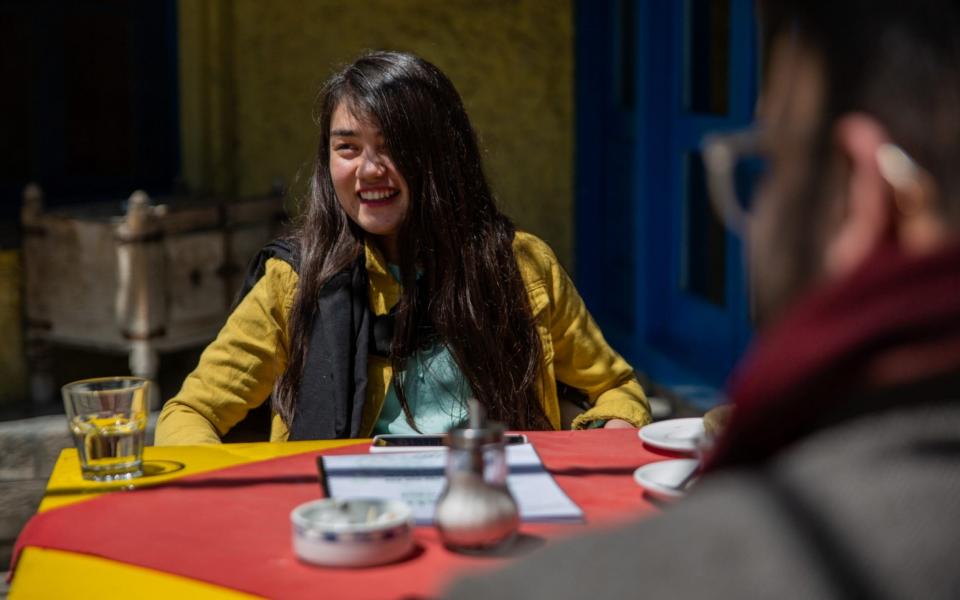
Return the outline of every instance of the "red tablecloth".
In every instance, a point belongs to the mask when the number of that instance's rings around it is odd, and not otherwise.
[[[106,494],[98,498],[38,514],[26,525],[17,542],[15,557],[27,545],[93,555],[187,577],[254,594],[273,597],[378,598],[407,598],[434,595],[459,572],[498,565],[506,558],[464,556],[444,549],[433,527],[417,527],[418,550],[410,559],[390,565],[360,570],[323,568],[300,563],[292,551],[289,514],[293,506],[322,496],[315,466],[315,452],[252,463],[188,477],[158,487]],[[568,495],[585,511],[586,525],[524,524],[515,555],[543,544],[544,540],[582,532],[587,527],[613,523],[651,510],[631,475],[636,467],[663,458],[640,443],[635,430],[594,430],[571,432],[535,432],[528,435],[548,469]],[[339,454],[365,452],[366,445],[345,447],[325,452]]]

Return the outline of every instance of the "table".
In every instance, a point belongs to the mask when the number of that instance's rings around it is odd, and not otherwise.
[[[585,510],[585,524],[524,524],[512,554],[503,557],[467,556],[444,549],[433,527],[417,527],[418,551],[409,560],[371,569],[331,569],[298,562],[290,546],[288,512],[299,503],[322,496],[314,467],[317,453],[365,453],[370,440],[237,444],[184,447],[147,447],[144,455],[149,474],[122,491],[123,484],[85,482],[80,476],[77,452],[71,448],[61,453],[37,515],[25,526],[17,545],[21,551],[12,574],[11,596],[93,598],[127,595],[140,598],[220,598],[279,597],[422,598],[437,594],[460,573],[492,568],[553,540],[651,513],[655,506],[632,481],[632,472],[638,466],[668,457],[642,445],[633,429],[527,433],[543,461],[564,491]]]

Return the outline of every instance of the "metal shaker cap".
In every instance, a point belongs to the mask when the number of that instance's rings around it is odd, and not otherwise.
[[[468,399],[469,419],[466,426],[452,429],[446,434],[446,442],[449,447],[457,449],[474,449],[490,444],[502,443],[505,429],[502,424],[495,422],[488,422],[482,405],[475,399]]]

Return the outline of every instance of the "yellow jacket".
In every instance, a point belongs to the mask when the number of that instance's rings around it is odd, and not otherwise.
[[[205,349],[195,370],[187,377],[180,392],[166,403],[157,422],[156,445],[219,443],[222,436],[270,396],[275,381],[286,367],[289,344],[287,323],[299,277],[285,261],[269,259],[265,273],[230,316],[216,339]],[[630,365],[607,344],[572,283],[547,244],[531,234],[517,232],[513,245],[543,348],[543,408],[553,427],[560,429],[560,412],[556,384],[557,380],[583,391],[593,406],[573,420],[573,428],[581,428],[596,420],[623,419],[639,427],[650,421],[649,405]],[[375,315],[387,314],[400,298],[400,286],[388,271],[383,257],[374,244],[365,244],[370,308]],[[367,395],[362,422],[362,434],[369,437],[377,421],[393,374],[389,360],[369,355]],[[288,432],[280,417],[274,413],[270,437],[271,441],[286,441]]]

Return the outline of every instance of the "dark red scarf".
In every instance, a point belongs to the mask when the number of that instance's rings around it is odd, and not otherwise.
[[[798,302],[777,325],[760,337],[731,380],[730,394],[735,410],[728,427],[707,465],[710,470],[736,465],[762,462],[793,442],[856,411],[870,410],[869,406],[852,409],[850,405],[883,391],[960,372],[960,243],[954,243],[933,254],[920,257],[906,256],[894,246],[882,247],[857,271],[840,282],[818,289]]]

